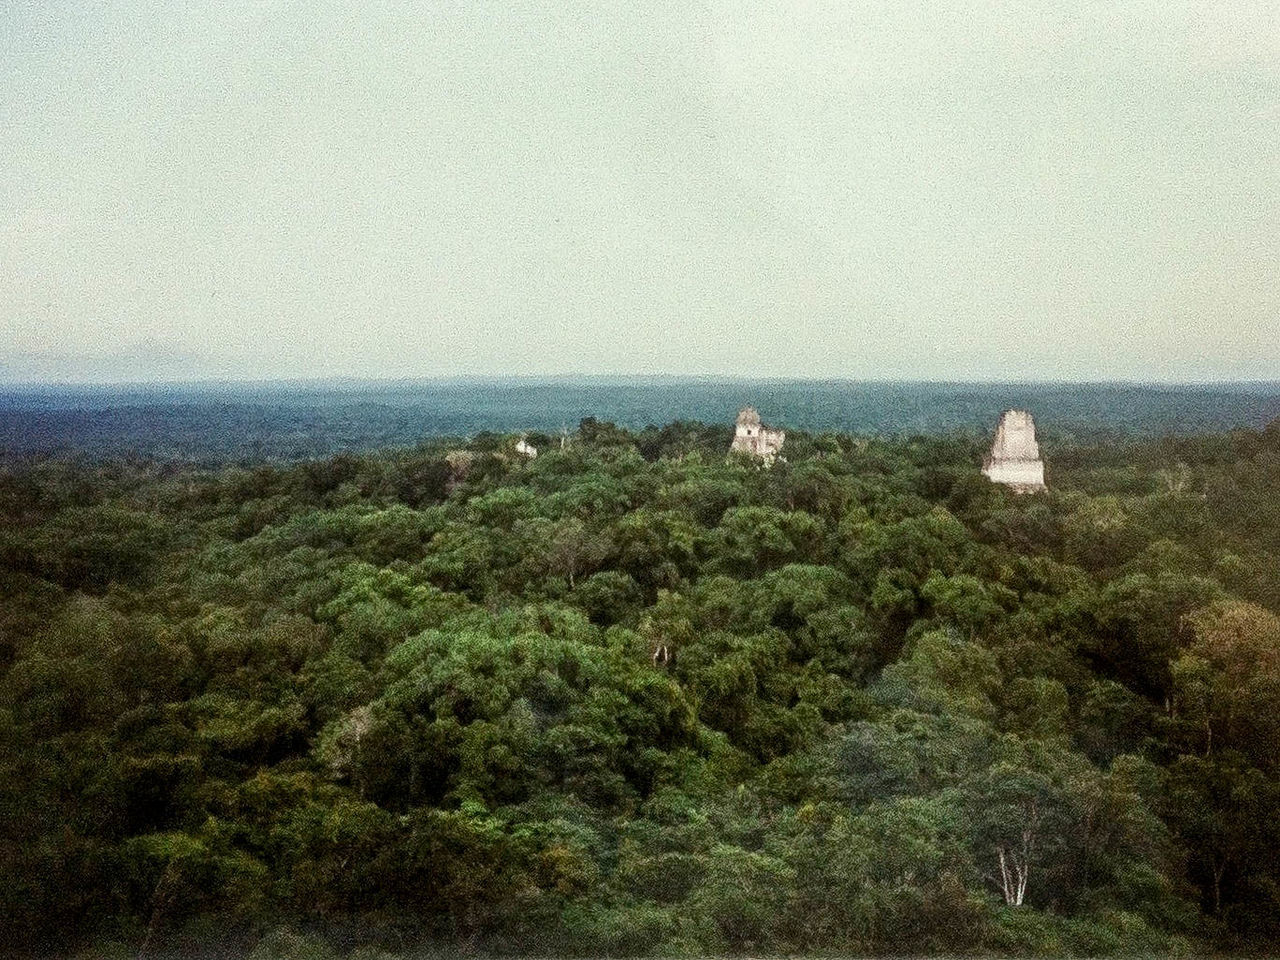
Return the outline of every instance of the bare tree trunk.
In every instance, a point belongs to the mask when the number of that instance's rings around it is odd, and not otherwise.
[[[1006,904],[1012,904],[1014,896],[1005,850],[1003,846],[997,848],[1000,872],[1001,889]]]
[[[1026,811],[1026,821],[1020,837],[1018,849],[1010,853],[1003,844],[997,847],[1001,891],[1007,905],[1020,906],[1024,903],[1035,849],[1039,815],[1037,802],[1032,801]]]
[[[1000,871],[1000,884],[1003,897],[1007,905],[1021,906],[1024,902],[1030,866],[1017,853],[1010,855],[1003,845],[997,848]]]

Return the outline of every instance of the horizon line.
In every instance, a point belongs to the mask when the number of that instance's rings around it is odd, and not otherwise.
[[[0,380],[0,390],[79,389],[155,389],[368,386],[387,386],[444,383],[548,383],[570,381],[677,381],[788,384],[802,383],[888,386],[913,385],[974,387],[993,386],[1044,387],[1049,386],[1163,388],[1224,388],[1259,387],[1280,389],[1280,379],[1247,378],[1187,380],[1164,380],[1133,378],[1079,379],[1023,378],[1001,379],[970,379],[784,375],[765,376],[737,373],[670,373],[564,372],[497,374],[475,373],[403,375],[399,376],[349,375],[271,377],[196,377],[149,380],[86,380],[59,378]]]

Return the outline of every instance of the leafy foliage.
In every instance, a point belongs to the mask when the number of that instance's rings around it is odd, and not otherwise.
[[[1094,446],[1048,437],[1052,490],[1019,498],[977,475],[978,446],[963,436],[885,440],[793,433],[785,460],[768,469],[726,455],[722,429],[679,423],[637,432],[589,419],[563,449],[541,436],[535,461],[514,454],[512,437],[479,435],[464,452],[441,445],[278,466],[201,468],[137,461],[30,460],[0,472],[0,942],[37,951],[111,944],[147,952],[219,941],[259,957],[325,957],[435,947],[595,955],[838,952],[1162,953],[1194,945],[1241,949],[1280,937],[1280,441],[1280,429]]]

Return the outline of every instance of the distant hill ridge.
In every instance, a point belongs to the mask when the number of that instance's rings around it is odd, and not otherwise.
[[[1080,384],[972,384],[641,377],[584,377],[297,383],[221,383],[168,386],[0,386],[0,452],[22,454],[66,451],[103,455],[133,452],[164,458],[306,458],[335,452],[410,445],[430,436],[470,436],[480,432],[557,431],[588,416],[632,428],[681,420],[726,424],[747,404],[768,409],[773,422],[789,430],[892,434],[935,433],[958,430],[985,431],[1006,408],[1034,409],[1043,435],[1180,434],[1261,427],[1280,416],[1280,383],[1188,385]]]

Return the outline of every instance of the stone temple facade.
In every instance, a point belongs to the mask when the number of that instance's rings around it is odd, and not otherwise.
[[[983,472],[992,482],[1005,484],[1018,493],[1030,493],[1046,489],[1044,481],[1044,466],[1035,436],[1034,419],[1028,411],[1010,410],[1004,413],[998,426],[991,453],[984,461]]]
[[[731,446],[731,452],[744,452],[761,459],[767,464],[771,464],[778,456],[785,439],[785,431],[764,426],[757,411],[752,407],[746,407],[739,411],[736,423],[735,433]]]

